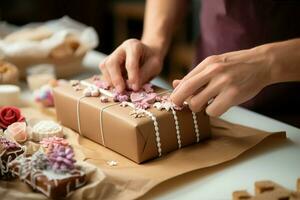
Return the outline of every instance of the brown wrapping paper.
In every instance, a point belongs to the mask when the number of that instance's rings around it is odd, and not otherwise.
[[[161,158],[142,164],[137,164],[114,152],[85,138],[80,136],[69,128],[63,128],[67,138],[74,148],[77,160],[84,160],[95,165],[86,164],[88,171],[89,181],[87,185],[75,191],[68,199],[112,199],[116,200],[120,199],[135,199],[142,196],[156,186],[165,181],[188,172],[193,173],[192,171],[207,168],[213,169],[212,166],[219,165],[218,170],[226,166],[221,164],[236,158],[248,150],[261,143],[260,147],[260,152],[265,151],[269,146],[285,144],[285,133],[270,133],[230,123],[217,119],[211,120],[212,128],[212,138],[202,143],[190,146],[171,153]],[[25,184],[17,180],[8,182],[0,181],[0,196],[4,199],[14,200],[16,199],[31,200],[46,199],[44,195],[35,192]],[[36,118],[52,118],[41,113],[35,109],[23,109],[22,111],[27,119]],[[117,161],[119,165],[112,167],[106,164],[111,160]],[[252,149],[252,154],[248,153],[242,158],[247,160],[247,155],[255,156],[258,152]],[[238,158],[235,164],[238,164]]]
[[[117,103],[111,101],[108,103],[101,103],[99,97],[86,97],[82,98],[82,91],[75,91],[69,84],[54,88],[54,96],[56,111],[58,119],[63,125],[81,133],[84,136],[117,152],[138,163],[140,163],[158,157],[158,153],[153,122],[149,117],[135,118],[129,115],[133,109],[130,107],[122,107]],[[167,153],[178,149],[178,143],[176,133],[174,118],[172,112],[160,111],[154,108],[148,109],[157,119],[161,142],[161,146],[163,155]],[[192,144],[196,142],[196,134],[194,129],[194,125],[192,113],[188,108],[175,112],[178,118],[181,135],[182,147]],[[200,133],[200,142],[210,136],[209,117],[203,111],[196,114]]]

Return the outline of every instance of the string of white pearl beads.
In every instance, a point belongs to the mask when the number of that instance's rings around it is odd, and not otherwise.
[[[176,112],[173,107],[171,108],[175,123],[176,133],[178,144],[178,145],[179,150],[182,146],[180,131],[178,119],[176,113]]]
[[[143,110],[151,119],[153,122],[155,130],[155,133],[157,146],[159,157],[162,156],[162,151],[161,144],[160,140],[161,142],[160,136],[158,124],[156,117],[150,112],[146,110]]]
[[[200,140],[200,134],[198,124],[197,117],[196,113],[192,112],[193,119],[196,136],[197,142],[197,144]]]
[[[143,112],[144,113],[153,121],[155,132],[156,141],[159,157],[163,156],[162,155],[161,141],[160,136],[159,130],[158,123],[156,118],[151,112],[144,109],[136,108],[134,104],[129,102],[123,102],[119,105],[123,107],[128,106],[133,107],[131,108],[136,109],[140,112]]]

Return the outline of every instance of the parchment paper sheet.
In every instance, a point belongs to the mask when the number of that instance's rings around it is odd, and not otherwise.
[[[85,161],[85,165],[90,179],[87,185],[79,189],[69,196],[69,199],[134,199],[143,195],[155,186],[167,180],[185,173],[217,165],[232,160],[264,140],[271,140],[273,139],[285,141],[286,136],[284,132],[271,133],[226,122],[219,119],[212,119],[212,126],[213,138],[203,143],[187,147],[146,163],[139,165],[85,138],[81,137],[72,130],[65,128],[64,131],[68,139],[73,146],[78,160]],[[0,196],[4,199],[21,199],[25,200],[30,199],[47,199],[43,195],[32,191],[27,185],[18,181],[14,181],[8,182],[0,181]],[[42,112],[30,108],[26,108],[22,110],[27,119],[34,118],[52,118],[40,113]],[[117,166],[109,166],[106,162],[111,160],[118,161]]]
[[[80,42],[86,46],[87,50],[91,50],[97,46],[99,41],[97,34],[94,28],[87,26],[76,21],[66,16],[59,19],[48,21],[44,23],[32,23],[21,27],[17,27],[2,21],[0,21],[0,57],[12,59],[23,58],[31,59],[36,58],[42,59],[48,57],[50,52],[56,47],[64,42],[64,40],[68,34],[75,34]],[[46,38],[39,41],[29,40],[7,41],[4,38],[15,31],[20,30],[24,30],[31,29],[34,28],[39,28],[44,30],[47,32],[51,33],[51,36]]]

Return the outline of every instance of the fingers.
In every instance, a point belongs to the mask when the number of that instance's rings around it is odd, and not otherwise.
[[[99,64],[99,68],[102,73],[104,80],[110,85],[112,85],[111,81],[110,76],[105,66],[105,65],[107,58],[105,58],[103,62]]]
[[[190,99],[189,104],[190,109],[194,112],[197,112],[203,109],[208,103],[208,102],[218,94],[222,88],[222,83],[221,81],[217,82],[216,81],[214,82],[210,82],[207,87],[195,95]]]
[[[206,69],[198,73],[186,80],[182,80],[172,93],[170,97],[173,102],[178,105],[182,105],[185,100],[189,97],[196,93],[199,88],[201,88],[207,84],[210,80],[215,72],[218,70],[219,66],[217,65],[210,65],[206,67]]]
[[[209,77],[207,76],[205,76],[201,73],[200,73],[186,81],[185,82],[185,83],[180,86],[176,86],[180,88],[174,91],[173,92],[170,97],[172,101],[173,102],[177,105],[182,105],[185,100],[189,97],[193,95],[195,92],[209,81]]]
[[[134,90],[138,90],[141,84],[140,77],[140,71],[139,67],[141,59],[143,55],[143,44],[139,41],[135,39],[131,39],[126,41],[113,52],[104,62],[99,65],[99,67],[103,74],[104,78],[108,83],[116,88],[118,92],[122,92],[125,88],[125,81],[122,75],[122,71],[126,68],[128,79],[129,86]]]
[[[125,88],[125,82],[122,76],[122,72],[121,70],[123,63],[124,65],[125,57],[125,51],[121,48],[119,47],[108,57],[106,62],[105,63],[105,67],[109,75],[112,85],[116,88],[118,92],[122,92]]]
[[[181,80],[179,84],[175,89],[174,91],[176,91],[184,82],[192,77],[197,74],[204,70],[207,66],[212,64],[215,63],[222,62],[222,60],[220,56],[217,56],[213,55],[215,56],[210,56],[205,59],[196,67],[190,72]]]
[[[140,62],[142,54],[142,45],[138,42],[136,42],[127,46],[126,51],[126,61],[125,66],[127,71],[129,83],[130,84],[132,89],[136,91],[140,88],[139,72]]]
[[[181,81],[182,80],[175,79],[172,84],[174,89],[175,88],[179,85],[179,84]]]
[[[206,113],[210,116],[215,117],[217,117],[221,115],[226,112],[229,108],[235,105],[237,105],[237,97],[237,92],[233,89],[229,90],[227,90],[219,94],[213,101],[206,109]]]

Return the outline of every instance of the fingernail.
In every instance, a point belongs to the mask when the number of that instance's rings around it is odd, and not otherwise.
[[[118,92],[122,92],[122,87],[119,85],[117,85],[116,88]]]
[[[138,85],[137,84],[133,84],[132,89],[136,91],[139,89]]]
[[[178,86],[180,82],[180,80],[179,79],[175,79],[173,82],[174,85],[176,82],[179,82],[176,86],[177,87]]]

